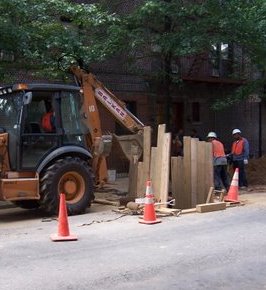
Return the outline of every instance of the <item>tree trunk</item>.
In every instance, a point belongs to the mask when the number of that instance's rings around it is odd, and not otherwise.
[[[170,51],[166,51],[164,57],[163,61],[164,61],[163,67],[164,69],[164,80],[163,87],[165,99],[165,109],[164,120],[166,125],[166,129],[167,131],[171,131],[171,124],[172,124],[171,120],[171,116],[172,100],[171,93],[172,75],[171,77],[172,72],[171,68],[172,58],[172,54]],[[164,29],[165,33],[170,33],[172,29],[172,19],[166,15],[165,20],[165,24]],[[163,0],[166,2],[171,2],[171,0]]]
[[[171,61],[172,59],[171,54],[167,54],[164,59],[164,73],[163,90],[165,98],[164,107],[164,123],[165,121],[167,131],[171,131],[171,111],[172,105],[171,86],[172,82],[171,75]]]

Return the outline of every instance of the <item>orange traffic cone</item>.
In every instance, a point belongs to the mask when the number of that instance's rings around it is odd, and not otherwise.
[[[156,220],[156,216],[154,206],[154,196],[151,189],[151,182],[149,179],[146,183],[146,194],[144,211],[144,215],[143,219],[139,219],[139,223],[148,224],[154,224],[159,223],[162,221],[157,219]]]
[[[58,232],[57,234],[53,234],[50,236],[53,242],[54,241],[73,241],[78,239],[77,236],[73,235],[70,235],[69,230],[68,220],[67,213],[67,209],[65,199],[65,194],[61,192],[60,197],[59,213],[58,222]]]
[[[237,168],[236,167],[233,177],[228,193],[224,198],[224,201],[233,202],[238,202],[238,192],[239,180],[238,182],[239,174],[239,169]]]

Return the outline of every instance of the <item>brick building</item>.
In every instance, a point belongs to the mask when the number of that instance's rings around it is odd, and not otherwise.
[[[266,138],[263,133],[266,123],[266,107],[265,102],[254,96],[238,104],[228,106],[227,108],[219,111],[213,111],[212,106],[216,99],[224,99],[237,88],[245,83],[246,79],[255,78],[254,69],[250,64],[248,59],[239,47],[232,45],[220,43],[213,46],[211,51],[200,55],[184,57],[173,61],[172,66],[172,74],[178,73],[182,80],[182,86],[173,87],[171,96],[172,100],[171,111],[170,129],[174,135],[180,128],[184,129],[186,135],[190,135],[192,129],[196,129],[203,140],[208,132],[214,130],[225,144],[226,148],[230,150],[232,139],[231,133],[233,128],[240,128],[250,142],[251,156],[258,156],[266,152]],[[142,78],[129,72],[125,58],[121,57],[117,59],[112,59],[94,67],[96,75],[112,90],[129,105],[129,107],[144,123],[155,127],[163,121],[163,108],[165,104],[165,97],[162,89],[151,81]],[[119,13],[127,13],[144,1],[138,0],[123,1],[105,1],[109,7]],[[154,70],[154,65],[158,60],[151,60],[137,64],[148,72]],[[119,129],[112,120],[108,120],[108,129],[116,130],[119,134]],[[97,1],[86,1],[92,3]]]

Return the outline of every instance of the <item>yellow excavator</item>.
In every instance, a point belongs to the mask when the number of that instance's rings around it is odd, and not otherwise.
[[[110,153],[113,137],[117,138],[125,155],[130,159],[132,154],[140,158],[142,151],[142,134],[144,126],[132,113],[127,110],[126,105],[113,94],[91,73],[86,71],[77,65],[71,65],[69,69],[76,79],[77,85],[26,83],[21,83],[0,88],[0,200],[11,201],[20,207],[29,209],[41,207],[50,214],[58,213],[59,194],[64,192],[69,215],[82,214],[94,198],[94,189],[95,183],[101,186],[107,181],[107,174],[106,157]],[[102,134],[101,119],[98,108],[99,105],[105,107],[119,123],[129,130],[132,134],[123,136],[108,135]],[[52,109],[54,131],[48,132],[42,126],[41,118]]]

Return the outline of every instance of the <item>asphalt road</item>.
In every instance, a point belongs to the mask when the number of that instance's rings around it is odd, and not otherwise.
[[[81,216],[69,217],[70,232],[78,235],[79,240],[75,242],[54,242],[50,241],[49,235],[57,231],[57,221],[49,219],[43,219],[43,213],[38,213],[16,209],[2,210],[0,214],[0,289],[20,290],[43,289],[55,290],[60,289],[100,289],[117,290],[136,289],[140,290],[189,289],[266,289],[266,194],[263,194],[260,202],[250,203],[245,206],[230,208],[223,211],[201,214],[192,214],[163,218],[162,224],[150,225],[138,224],[138,216],[122,216],[112,212],[110,207],[94,205],[90,213]]]

